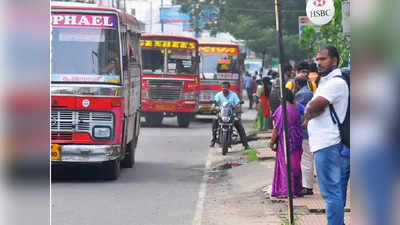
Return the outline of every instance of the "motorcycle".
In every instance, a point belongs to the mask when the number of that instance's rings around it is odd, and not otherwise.
[[[222,155],[226,155],[227,151],[228,153],[228,148],[230,148],[232,144],[238,143],[239,137],[238,133],[236,129],[234,129],[234,121],[238,119],[237,114],[238,110],[239,112],[239,107],[234,105],[230,102],[224,102],[221,106],[216,108],[217,116],[218,124],[219,124],[217,128],[217,138],[218,142],[222,149]],[[241,101],[240,103],[241,105],[245,102]]]

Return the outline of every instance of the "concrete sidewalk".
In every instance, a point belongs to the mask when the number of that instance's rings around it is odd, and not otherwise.
[[[278,204],[274,204],[266,199],[262,190],[266,183],[271,183],[273,176],[273,160],[255,161],[249,163],[242,144],[237,144],[232,146],[226,155],[222,155],[222,150],[218,145],[210,149],[208,163],[210,167],[208,174],[207,189],[205,197],[204,210],[201,225],[281,225],[284,221],[282,213],[286,212],[284,203]],[[250,135],[253,139],[249,143],[250,147],[254,149],[258,148],[262,150],[266,145],[265,139],[259,139],[252,127],[256,117],[257,112],[254,110],[248,110],[248,104],[243,106],[242,122],[248,136]]]
[[[248,162],[241,144],[234,145],[229,151],[226,156],[222,156],[221,151],[217,146],[212,154],[211,161],[212,168],[217,168],[222,165],[230,167],[221,175],[220,184],[216,186],[218,178],[210,182],[208,199],[217,204],[208,204],[206,207],[208,216],[206,216],[204,224],[217,225],[229,224],[230,225],[256,225],[260,224],[267,225],[280,225],[287,221],[287,199],[279,200],[270,199],[268,191],[272,184],[274,167],[275,153],[268,147],[268,143],[271,136],[271,130],[267,131],[256,131],[253,126],[258,111],[248,109],[246,102],[243,106],[242,123],[250,140],[249,144],[251,148],[256,150],[258,161]],[[325,210],[325,203],[321,197],[317,183],[314,183],[314,195],[297,198],[294,199],[295,219],[296,224],[305,225],[320,225],[327,224]],[[350,191],[349,189],[347,206],[345,216],[345,221],[346,225],[350,225]]]

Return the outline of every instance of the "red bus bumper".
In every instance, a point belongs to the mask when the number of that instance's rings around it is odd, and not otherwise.
[[[150,99],[143,99],[141,108],[143,112],[182,112],[193,113],[197,111],[198,107],[198,102],[194,100],[182,100],[174,102],[160,101],[154,101]]]

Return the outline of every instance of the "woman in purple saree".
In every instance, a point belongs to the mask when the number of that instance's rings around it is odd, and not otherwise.
[[[287,110],[288,127],[290,151],[291,173],[291,180],[292,192],[294,196],[302,196],[302,176],[301,167],[302,145],[302,132],[300,116],[297,110],[297,106],[295,102],[293,93],[287,89],[285,89],[287,100],[286,104]],[[288,193],[287,194],[286,166],[284,149],[283,134],[282,108],[280,105],[273,115],[274,128],[270,142],[271,149],[276,151],[276,156],[273,182],[272,187],[271,196],[276,197],[287,197]],[[274,150],[275,142],[277,144]]]

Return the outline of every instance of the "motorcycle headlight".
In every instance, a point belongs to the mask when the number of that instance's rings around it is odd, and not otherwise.
[[[223,122],[229,122],[230,121],[230,117],[226,116],[223,116],[222,119]]]
[[[93,136],[96,138],[110,138],[111,136],[111,128],[109,127],[95,126],[93,129]]]
[[[185,93],[184,94],[184,100],[192,99],[196,99],[197,97],[197,92],[187,92]]]

